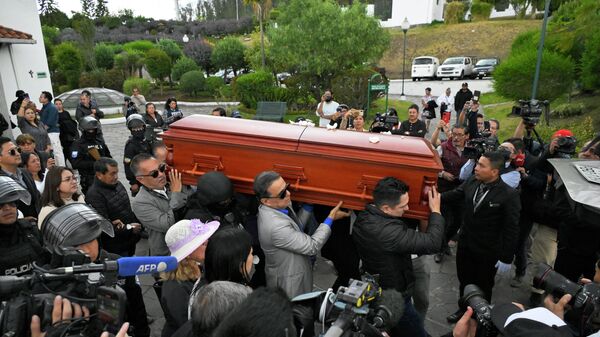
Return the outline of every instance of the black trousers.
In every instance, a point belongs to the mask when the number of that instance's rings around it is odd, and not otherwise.
[[[495,264],[498,260],[495,258],[483,256],[479,254],[474,253],[467,248],[459,241],[456,259],[457,271],[457,275],[459,280],[460,296],[461,298],[464,293],[464,289],[466,285],[471,284],[477,285],[484,293],[487,300],[491,303],[492,292],[496,270]]]
[[[462,205],[455,203],[443,203],[441,209],[442,214],[446,222],[444,237],[442,244],[442,253],[448,246],[448,241],[452,239],[456,235],[462,224],[463,214],[463,209]]]
[[[522,212],[519,222],[519,226],[520,226],[514,263],[516,267],[516,275],[521,277],[525,275],[528,261],[527,258],[529,235],[531,231],[533,224],[533,220],[527,215]]]
[[[580,277],[582,276],[589,279],[593,279],[595,274],[595,263],[597,259],[595,255],[586,256],[575,254],[567,248],[559,248],[554,267],[555,271],[559,273],[574,282],[578,282]]]

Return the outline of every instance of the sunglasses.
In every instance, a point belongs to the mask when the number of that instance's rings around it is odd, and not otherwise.
[[[275,196],[271,197],[263,197],[268,199],[273,198],[278,198],[282,200],[287,196],[287,192],[289,189],[290,184],[288,182],[285,186],[285,188]]]
[[[13,148],[8,151],[8,154],[12,156],[20,155],[22,151],[21,150],[20,148],[16,147],[17,148]]]
[[[148,176],[153,178],[157,178],[160,174],[160,173],[164,173],[167,167],[167,166],[165,163],[161,163],[163,164],[160,164],[157,170],[154,170],[149,173],[150,174],[142,175],[137,175],[140,177]]]

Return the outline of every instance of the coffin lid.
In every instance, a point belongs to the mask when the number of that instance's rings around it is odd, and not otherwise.
[[[270,122],[201,115],[192,115],[172,124],[167,134],[173,136],[186,129],[185,137],[191,137],[214,142],[235,142],[235,138],[253,139],[252,146],[292,150],[308,154],[333,156],[386,163],[393,163],[440,170],[442,166],[437,153],[432,150],[428,141],[422,138],[396,135],[387,135],[341,130],[329,130],[322,128]],[[379,138],[378,142],[374,143],[369,140],[374,137]]]

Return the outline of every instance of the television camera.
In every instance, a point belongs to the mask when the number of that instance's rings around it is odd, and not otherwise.
[[[341,336],[350,337],[377,337],[386,336],[384,331],[388,331],[397,324],[404,311],[404,299],[400,293],[394,290],[383,290],[378,284],[378,275],[364,274],[360,280],[351,279],[348,287],[340,287],[336,294],[330,291],[305,294],[293,299],[295,316],[302,312],[303,318],[298,317],[294,318],[303,322],[303,329],[312,328],[315,320],[321,322],[323,327],[322,336],[327,337],[337,337]],[[315,336],[311,332],[301,336]],[[313,315],[314,311],[319,315]]]
[[[464,158],[473,159],[477,159],[486,152],[496,151],[497,139],[490,137],[492,133],[488,130],[480,131],[477,138],[472,139],[468,140],[463,151]]]
[[[369,132],[379,133],[384,132],[388,132],[394,129],[394,127],[398,125],[399,119],[396,111],[391,109],[389,111],[383,114],[381,113],[376,113],[375,119],[372,123],[369,128]]]

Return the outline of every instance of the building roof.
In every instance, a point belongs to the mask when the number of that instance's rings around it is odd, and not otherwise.
[[[33,38],[31,34],[23,32],[7,27],[0,25],[0,43],[26,44],[34,44],[37,42]]]

